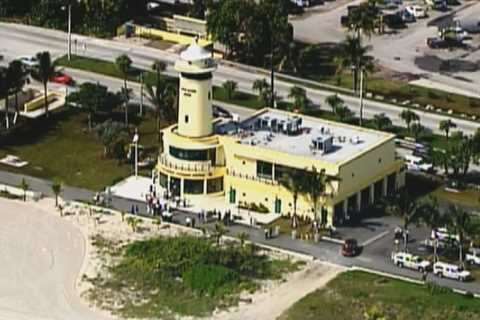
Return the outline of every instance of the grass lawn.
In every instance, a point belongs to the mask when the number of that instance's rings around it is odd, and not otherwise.
[[[29,162],[29,166],[19,169],[4,165],[0,165],[0,169],[52,180],[57,180],[67,185],[76,186],[95,190],[99,190],[131,174],[133,170],[129,164],[118,164],[116,160],[103,158],[103,146],[94,133],[89,133],[87,129],[86,114],[70,109],[54,111],[48,120],[43,118],[31,121],[17,132],[13,133],[15,137],[11,143],[6,143],[0,147],[0,157],[9,154],[13,154]],[[137,122],[140,134],[140,143],[152,151],[156,146],[155,118],[147,117],[141,122],[132,117],[132,123]]]
[[[238,303],[239,294],[243,291],[253,292],[259,288],[259,280],[274,279],[281,279],[285,274],[299,269],[301,263],[287,260],[275,260],[261,253],[249,244],[242,247],[239,242],[225,244],[218,246],[213,239],[183,235],[175,237],[160,237],[131,243],[121,247],[112,246],[104,241],[94,241],[103,253],[111,254],[113,258],[99,277],[89,279],[95,287],[88,292],[89,299],[100,307],[113,308],[112,312],[127,318],[149,318],[176,319],[176,315],[198,317],[207,317],[217,308],[226,308]],[[117,307],[110,306],[112,301],[116,302]]]
[[[324,288],[311,293],[296,303],[285,313],[278,320],[295,320],[299,319],[306,320],[357,320],[370,319],[407,320],[411,319],[464,320],[476,319],[480,313],[480,300],[456,294],[446,289],[431,289],[427,286],[413,284],[399,280],[395,280],[362,272],[355,271],[343,273],[333,280]],[[380,317],[374,318],[368,318],[363,314],[367,311],[377,310]]]

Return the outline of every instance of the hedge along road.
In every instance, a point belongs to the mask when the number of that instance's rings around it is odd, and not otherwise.
[[[0,36],[4,44],[3,49],[6,60],[10,60],[21,55],[34,54],[39,51],[49,50],[56,58],[66,53],[66,33],[60,31],[21,25],[0,23]],[[134,65],[145,69],[149,68],[155,59],[163,60],[169,64],[166,74],[175,75],[172,69],[173,62],[178,58],[177,54],[141,46],[134,44],[75,35],[73,39],[78,39],[78,43],[86,43],[87,50],[83,51],[83,46],[79,44],[78,54],[85,55],[90,57],[112,61],[120,54],[127,54],[132,58]],[[256,80],[269,77],[253,72],[244,71],[224,65],[220,65],[214,77],[214,84],[220,85],[227,80],[237,81],[239,91],[252,92],[252,83]],[[403,123],[399,118],[399,114],[404,108],[381,102],[366,100],[364,110],[365,117],[369,117],[379,113],[385,113],[395,123]],[[451,118],[447,116],[418,111],[422,124],[437,133],[439,121]],[[325,107],[325,98],[333,93],[329,91],[306,88],[309,98],[317,105]],[[458,129],[467,134],[473,134],[480,124],[475,122],[461,119],[455,119]],[[276,80],[276,90],[280,96],[286,97],[293,84],[278,80]],[[359,105],[358,98],[350,96],[341,96],[354,113],[359,113]]]

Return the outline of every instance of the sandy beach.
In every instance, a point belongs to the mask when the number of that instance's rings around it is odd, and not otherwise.
[[[68,214],[61,218],[59,211],[54,208],[54,199],[44,199],[38,202],[23,202],[0,199],[0,265],[0,319],[74,319],[118,319],[90,304],[85,297],[85,292],[91,288],[91,283],[84,280],[84,275],[91,278],[101,271],[105,259],[92,244],[91,238],[97,234],[116,243],[144,239],[157,235],[173,236],[181,232],[192,232],[182,227],[172,226],[160,228],[149,219],[141,218],[140,231],[135,232],[118,214],[90,213],[88,209],[68,207],[63,211]],[[296,301],[310,292],[324,285],[343,269],[311,260],[300,271],[287,275],[283,281],[266,281],[260,291],[243,297],[251,300],[251,303],[242,303],[231,310],[215,313],[210,319],[220,320],[261,319],[275,319]]]

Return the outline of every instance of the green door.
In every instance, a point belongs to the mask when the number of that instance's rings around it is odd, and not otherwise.
[[[232,204],[236,203],[236,190],[234,188],[230,187],[229,196],[229,202]]]
[[[281,214],[281,199],[277,198],[275,200],[275,213],[279,214],[280,212]]]

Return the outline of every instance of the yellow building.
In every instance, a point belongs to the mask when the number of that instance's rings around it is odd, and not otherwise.
[[[156,168],[159,184],[174,196],[189,197],[201,196],[206,197],[223,195],[227,204],[251,204],[262,205],[272,212],[285,215],[293,215],[293,198],[291,193],[279,184],[279,178],[293,168],[307,170],[316,169],[336,179],[327,185],[325,194],[320,200],[317,215],[323,224],[338,224],[404,185],[403,161],[396,155],[394,135],[382,132],[273,109],[264,109],[239,122],[228,119],[212,119],[212,75],[216,65],[209,52],[194,44],[182,53],[174,68],[180,72],[179,109],[178,123],[163,130],[163,141],[164,147]],[[297,204],[297,215],[314,217],[314,213],[308,196],[301,194]]]

